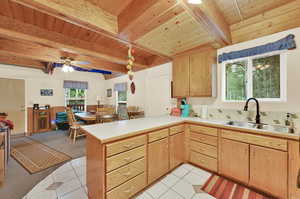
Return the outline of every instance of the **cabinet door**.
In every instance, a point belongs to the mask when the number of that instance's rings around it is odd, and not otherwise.
[[[177,166],[184,162],[184,138],[185,140],[184,132],[183,132],[181,133],[180,133],[170,136],[170,148],[169,153],[170,151],[170,169],[174,169]]]
[[[208,50],[210,51],[201,52],[190,55],[190,96],[193,97],[211,97],[212,95],[212,65],[215,61],[214,60],[216,55],[215,51]]]
[[[287,199],[287,172],[288,171],[287,164],[288,157],[287,152],[284,152],[262,147],[250,145],[250,180],[249,185],[255,187],[264,191],[272,195],[281,199]]]
[[[220,173],[224,175],[229,177],[234,178],[234,179],[247,184],[249,180],[249,144],[233,141],[225,139],[221,139],[220,160],[220,166],[219,164]]]
[[[173,76],[173,96],[176,97],[185,97],[189,96],[189,56],[180,56],[182,57],[178,57],[173,60],[173,72],[172,70]]]
[[[0,185],[3,181],[4,183],[5,168],[5,156],[4,149],[1,149],[0,147]]]
[[[168,172],[169,170],[169,149],[168,138],[164,138],[164,139],[157,141],[148,144],[148,183],[151,183]]]

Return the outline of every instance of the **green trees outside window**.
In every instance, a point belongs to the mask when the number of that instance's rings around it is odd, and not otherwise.
[[[225,66],[225,101],[241,101],[245,100],[250,97],[253,97],[261,99],[280,99],[281,97],[281,79],[281,69],[280,65],[281,61],[281,57],[280,54],[275,55],[257,58],[247,58],[243,60],[234,62],[226,63]]]

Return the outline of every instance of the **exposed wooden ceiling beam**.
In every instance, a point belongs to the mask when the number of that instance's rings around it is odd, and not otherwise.
[[[0,53],[0,63],[5,64],[11,65],[15,65],[25,67],[37,69],[44,69],[44,64],[42,62],[34,60],[24,58],[16,56],[11,55],[3,54]]]
[[[23,42],[11,40],[0,38],[0,53],[3,54],[19,57],[27,59],[36,60],[46,62],[55,62],[59,61],[61,56],[65,56],[67,52],[61,52],[60,50],[44,46],[34,43],[27,42]],[[71,57],[75,56],[76,60],[80,60],[87,61],[91,63],[90,65],[83,65],[80,67],[87,68],[92,68],[105,70],[122,73],[126,73],[127,71],[125,65],[116,64],[96,58],[82,55],[74,55]]]
[[[184,11],[181,7],[176,0],[168,0],[170,1],[162,0],[144,0],[141,4],[141,0],[133,0],[126,9],[125,8],[122,12],[118,17],[119,27],[119,32],[122,37],[129,40],[134,41],[162,24],[167,21],[174,17],[175,15],[179,14]]]
[[[213,0],[203,0],[203,3],[199,5],[193,5],[188,3],[187,0],[179,0],[183,8],[200,24],[207,30],[209,34],[213,35],[214,38],[216,42],[218,42],[221,46],[225,46],[226,45],[231,44],[231,37],[230,28],[222,14]]]
[[[108,16],[99,16],[96,11],[93,4],[89,3],[85,0],[77,0],[75,3],[74,0],[54,0],[56,1],[50,0],[11,0],[23,5],[47,14],[61,19],[77,25],[90,30],[99,34],[103,36],[119,42],[124,45],[132,45],[134,48],[145,51],[149,53],[157,55],[165,58],[169,58],[169,57],[160,53],[140,45],[126,39],[120,37],[120,35],[113,31],[108,31],[104,29],[101,23],[96,23],[99,19],[97,18],[104,18]],[[147,1],[153,1],[151,0],[143,0],[143,2],[139,1],[139,4],[143,4]],[[78,11],[81,14],[77,14]],[[169,1],[175,1],[171,0]]]
[[[53,16],[63,19],[74,24],[87,26],[91,28],[97,27],[101,27],[101,29],[106,31],[112,33],[116,34],[118,32],[117,28],[117,17],[86,0],[54,0],[56,1],[50,0],[12,0],[23,5],[40,10],[42,10]]]
[[[85,55],[105,60],[111,62],[119,64],[127,64],[127,53],[121,51],[116,47],[112,47],[105,45],[100,45],[97,43],[92,43],[77,39],[71,38],[59,33],[49,31],[39,27],[29,24],[24,23],[5,16],[0,16],[0,35],[4,36],[8,38],[28,41],[37,43],[42,45],[60,49],[60,50],[67,51],[73,53]],[[136,57],[135,65],[138,67],[147,68],[147,64],[146,60],[140,57]]]

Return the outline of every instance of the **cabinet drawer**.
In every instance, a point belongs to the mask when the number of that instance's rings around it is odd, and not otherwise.
[[[229,139],[239,141],[251,144],[256,145],[267,147],[280,150],[287,151],[287,140],[280,139],[263,136],[256,135],[245,133],[234,131],[226,130],[222,130],[222,132],[221,137]]]
[[[192,132],[196,132],[208,135],[214,136],[218,136],[218,129],[210,127],[201,126],[195,125],[190,125],[190,129]]]
[[[120,167],[128,164],[132,162],[145,156],[146,150],[146,146],[142,146],[135,149],[113,156],[106,159],[106,172],[109,172]]]
[[[144,172],[145,170],[146,163],[145,158],[144,158],[133,162],[125,166],[118,169],[107,174],[106,175],[106,191],[108,191],[116,187],[130,179]]]
[[[146,135],[142,135],[144,136],[139,136],[131,138],[121,141],[116,142],[111,144],[108,144],[106,147],[106,156],[109,157],[116,154],[127,151],[132,149],[146,144]]]
[[[170,129],[170,135],[173,135],[179,133],[184,132],[185,128],[185,126],[183,125],[180,125],[172,127]]]
[[[145,173],[143,173],[139,175],[125,183],[107,193],[106,195],[106,199],[126,199],[130,198],[137,193],[143,189],[146,185],[146,177]]]
[[[201,167],[209,169],[209,170],[217,172],[217,160],[215,159],[201,154],[193,151],[191,151],[190,162],[195,164]]]
[[[151,143],[149,142],[154,142],[154,141],[162,139],[166,137],[168,137],[169,131],[169,129],[164,129],[162,130],[157,131],[150,133],[149,134],[149,138],[148,142]]]
[[[218,138],[216,137],[202,134],[191,132],[190,134],[190,138],[193,140],[195,140],[199,142],[215,146],[217,146],[218,142]]]
[[[216,147],[209,145],[194,141],[191,141],[190,144],[190,149],[193,151],[195,151],[202,154],[210,156],[210,157],[217,158],[217,147]]]

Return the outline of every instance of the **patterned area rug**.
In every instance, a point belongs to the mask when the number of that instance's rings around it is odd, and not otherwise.
[[[262,195],[234,182],[226,179],[222,177],[216,175],[212,175],[204,185],[202,188],[202,190],[218,199],[271,199],[271,197],[269,197]]]
[[[13,144],[11,151],[11,156],[25,168],[29,173],[33,174],[39,172],[43,170],[72,159],[71,157],[61,152],[55,150],[41,143],[26,137],[15,141],[17,142]]]

